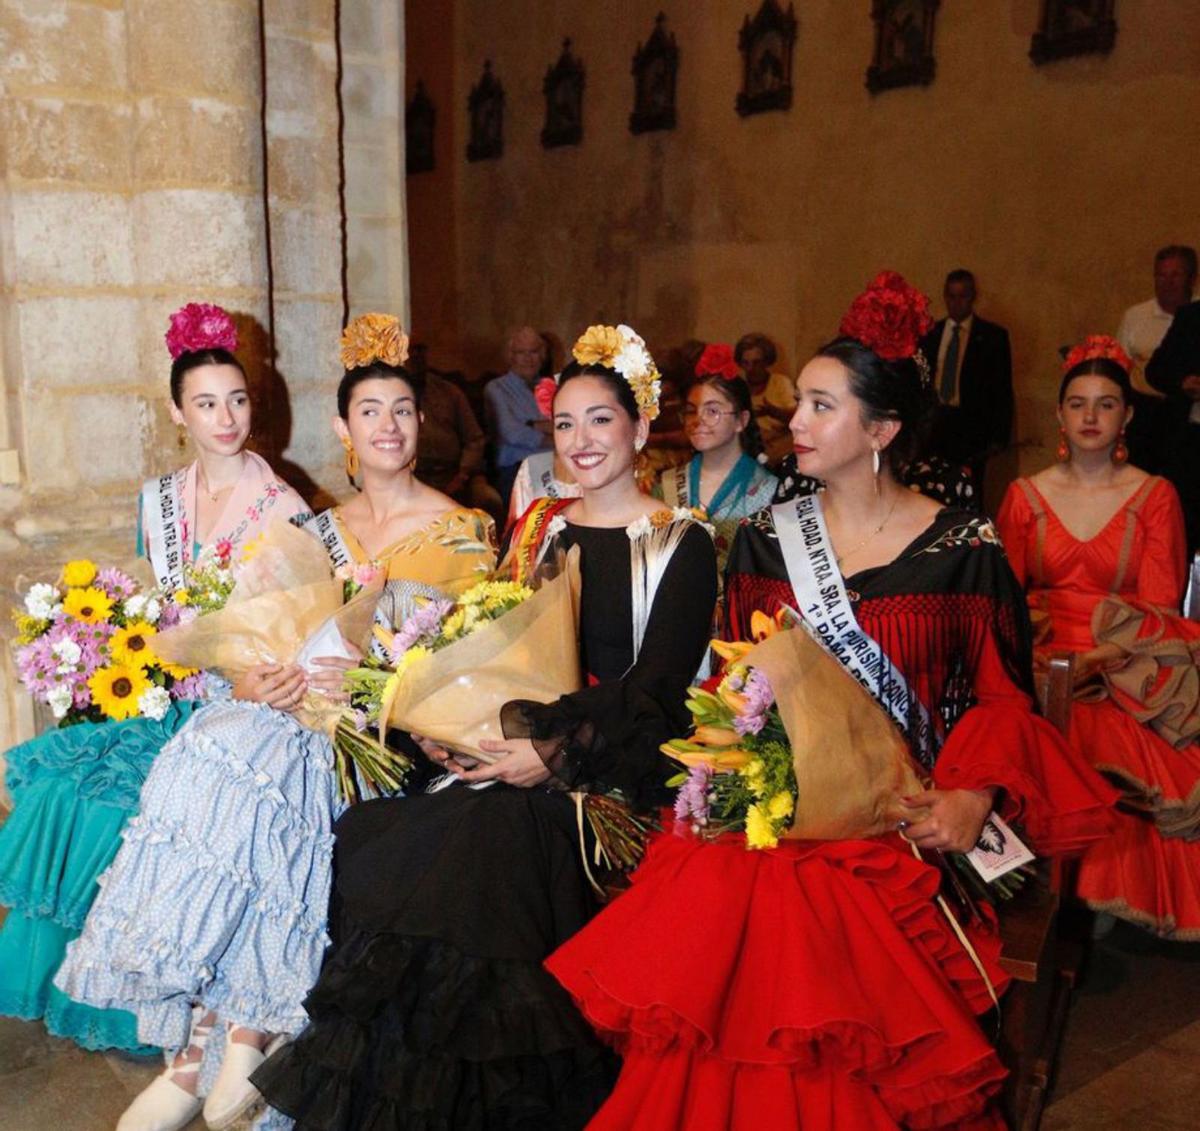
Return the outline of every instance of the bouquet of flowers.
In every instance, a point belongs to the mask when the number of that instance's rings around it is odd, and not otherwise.
[[[708,689],[692,689],[688,705],[697,725],[691,737],[665,743],[662,751],[688,768],[671,782],[679,787],[675,814],[702,836],[744,829],[748,848],[774,847],[780,838],[831,839],[872,836],[895,829],[898,819],[913,817],[898,801],[922,789],[906,745],[897,728],[865,691],[803,629],[784,630],[784,618],[755,613],[750,624],[756,641],[713,642],[713,649],[727,661],[726,673]]]
[[[162,657],[156,649],[159,630],[178,622],[181,607],[154,589],[143,590],[132,576],[117,568],[100,569],[88,559],[69,561],[55,582],[37,582],[26,592],[23,610],[14,614],[18,630],[16,664],[22,684],[39,700],[49,706],[60,727],[86,721],[122,720],[142,716],[157,720],[164,717],[173,700],[201,698],[203,674]]]
[[[574,552],[565,559],[564,568],[535,589],[520,582],[498,579],[480,582],[460,595],[456,602],[430,600],[392,634],[376,632],[388,655],[387,664],[365,664],[348,674],[352,705],[363,714],[363,720],[383,732],[389,725],[414,733],[483,761],[494,760],[479,746],[482,739],[504,739],[500,723],[501,707],[514,698],[548,702],[582,687],[577,638],[578,555]]]

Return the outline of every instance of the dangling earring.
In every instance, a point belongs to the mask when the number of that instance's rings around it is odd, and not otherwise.
[[[345,468],[348,479],[353,484],[359,469],[359,460],[358,455],[350,439],[347,437],[342,439],[342,444],[345,450]]]
[[[177,443],[180,450],[186,450],[188,433],[185,425],[181,423],[177,425]]]
[[[1120,432],[1116,443],[1113,449],[1111,457],[1113,462],[1118,465],[1124,464],[1129,459],[1129,452],[1125,440],[1125,430],[1123,426]]]
[[[880,482],[881,462],[880,450],[873,448],[873,464],[874,486],[875,494],[878,496],[881,490]]]
[[[1060,427],[1060,436],[1058,445],[1056,451],[1056,457],[1059,462],[1068,462],[1070,458],[1070,450],[1067,439],[1066,432],[1064,427]]]

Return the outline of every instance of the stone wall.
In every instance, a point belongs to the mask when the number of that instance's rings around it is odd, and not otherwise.
[[[1009,454],[1006,470],[1032,470],[1053,456],[1056,348],[1089,332],[1114,331],[1123,307],[1151,296],[1152,251],[1168,242],[1200,243],[1200,149],[1194,141],[1200,110],[1199,1],[1121,0],[1114,52],[1035,67],[1027,56],[1040,0],[943,3],[937,13],[934,84],[870,95],[863,84],[874,41],[868,0],[809,0],[797,4],[793,109],[742,119],[733,110],[742,72],[736,33],[760,0],[703,0],[665,7],[681,53],[676,130],[634,137],[626,127],[633,100],[632,55],[652,30],[662,0],[628,2],[428,0],[415,6],[409,24],[408,93],[421,78],[438,108],[437,170],[408,178],[413,241],[415,331],[431,341],[431,361],[476,370],[501,367],[505,327],[528,320],[568,342],[591,321],[627,320],[658,348],[687,339],[730,340],[749,329],[764,329],[778,340],[790,370],[831,333],[848,301],[881,266],[899,269],[936,297],[947,269],[967,265],[979,275],[981,314],[1011,327],[1018,389],[1018,450]],[[545,111],[541,82],[568,34],[586,69],[583,145],[547,151],[538,142]],[[505,153],[499,161],[466,163],[466,100],[488,57],[506,92]]]
[[[308,497],[326,501],[345,485],[330,427],[342,317],[371,307],[408,315],[404,198],[401,178],[403,23],[400,0],[343,3],[341,28],[331,0],[0,0],[0,556],[0,682],[0,749],[31,732],[31,711],[11,672],[7,607],[21,577],[45,576],[71,555],[126,561],[132,551],[135,490],[145,477],[183,462],[167,412],[167,357],[162,339],[168,313],[186,301],[217,301],[239,319],[243,355],[256,390],[255,442]]]

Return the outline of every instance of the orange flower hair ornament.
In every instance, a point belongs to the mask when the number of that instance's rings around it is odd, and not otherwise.
[[[1116,339],[1107,335],[1089,335],[1067,353],[1062,365],[1062,370],[1064,374],[1085,362],[1101,358],[1113,361],[1128,374],[1133,366],[1132,360]]]
[[[346,371],[380,362],[393,366],[403,366],[409,356],[409,339],[402,329],[398,317],[379,313],[366,313],[352,320],[343,331],[340,344],[340,357]]]
[[[661,386],[659,373],[643,339],[627,325],[612,326],[596,325],[588,328],[575,344],[571,353],[580,365],[598,364],[616,372],[630,385],[640,412],[651,422],[658,416]]]

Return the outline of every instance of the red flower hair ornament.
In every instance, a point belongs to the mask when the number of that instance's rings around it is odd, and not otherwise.
[[[1089,335],[1067,353],[1062,365],[1062,370],[1064,374],[1082,363],[1101,358],[1115,361],[1128,375],[1133,366],[1132,360],[1116,339],[1107,335]]]
[[[540,412],[548,419],[552,416],[553,403],[557,390],[557,383],[555,378],[547,377],[540,380],[534,387],[534,397]]]
[[[840,324],[840,333],[861,343],[886,360],[912,359],[918,350],[920,339],[932,329],[934,323],[929,313],[930,299],[922,292],[908,283],[898,272],[885,270],[879,273],[862,293],[853,302]]]
[[[232,352],[236,350],[238,343],[237,329],[230,315],[218,305],[203,303],[189,303],[171,315],[169,328],[165,336],[166,345],[173,360],[185,353],[214,349],[222,349]]]
[[[735,360],[733,349],[727,343],[713,343],[706,346],[695,366],[694,372],[697,377],[718,376],[726,380],[732,380],[740,375],[740,370]]]

